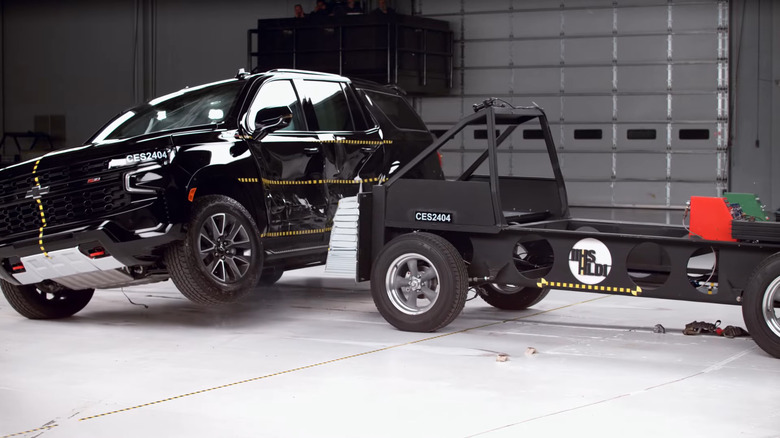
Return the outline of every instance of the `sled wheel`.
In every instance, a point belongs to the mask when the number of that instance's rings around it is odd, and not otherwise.
[[[454,320],[464,307],[467,293],[468,281],[466,269],[460,254],[448,241],[437,235],[426,233],[412,233],[400,236],[388,243],[379,255],[373,267],[371,285],[373,300],[380,314],[391,324],[400,330],[419,332],[431,332],[444,327]]]
[[[775,357],[780,358],[780,254],[775,254],[762,262],[754,271],[745,290],[742,306],[743,317],[748,330],[756,343],[765,351]]]
[[[483,300],[492,306],[504,310],[524,310],[538,303],[547,296],[550,288],[537,288],[512,285],[486,284],[478,288],[478,293]]]

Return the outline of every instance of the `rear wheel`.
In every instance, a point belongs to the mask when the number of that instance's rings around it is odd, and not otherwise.
[[[748,330],[756,343],[765,351],[775,357],[780,358],[780,254],[775,254],[762,262],[754,271],[745,290],[742,306],[743,317]]]
[[[47,281],[33,285],[15,285],[0,279],[0,286],[7,301],[18,313],[30,319],[56,319],[70,317],[84,308],[92,298],[95,289],[72,290],[51,281]]]
[[[194,213],[184,240],[170,247],[166,253],[165,261],[172,280],[183,295],[192,301],[201,304],[222,304],[236,301],[245,295],[258,283],[263,262],[262,249],[256,224],[244,207],[233,199],[223,196],[207,196],[197,201],[193,209]]]
[[[549,288],[537,288],[512,285],[487,284],[478,288],[478,293],[483,300],[492,306],[504,310],[524,310],[538,303],[545,298],[549,291]]]
[[[459,253],[448,241],[439,236],[427,233],[413,233],[400,236],[386,245],[375,262],[372,272],[371,289],[374,302],[380,313],[388,322],[400,330],[419,332],[428,332],[437,330],[447,325],[454,320],[464,307],[467,293],[468,279],[465,266]]]

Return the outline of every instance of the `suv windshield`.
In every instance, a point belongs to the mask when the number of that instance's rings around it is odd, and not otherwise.
[[[97,143],[107,140],[116,140],[173,129],[201,125],[213,124],[223,122],[234,105],[239,93],[245,82],[236,80],[230,80],[223,82],[197,87],[189,88],[154,99],[143,105],[121,114],[94,136],[91,142]]]

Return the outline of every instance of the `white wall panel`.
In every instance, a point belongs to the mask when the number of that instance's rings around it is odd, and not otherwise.
[[[671,177],[674,179],[693,180],[706,181],[711,180],[717,177],[716,169],[717,163],[717,156],[713,150],[711,154],[676,154],[672,160],[671,171]]]
[[[565,72],[565,91],[575,93],[602,93],[611,89],[613,80],[613,67],[566,67]]]
[[[668,1],[664,0],[562,0],[553,2],[516,0],[512,2],[463,0],[450,6],[451,15],[443,16],[456,29],[466,29],[456,43],[456,53],[463,49],[464,59],[456,59],[456,94],[463,97],[459,104],[433,106],[421,104],[425,121],[457,120],[460,115],[471,113],[471,104],[494,95],[523,106],[535,101],[547,111],[554,140],[561,153],[562,170],[569,179],[570,201],[582,205],[680,205],[681,196],[705,185],[711,193],[725,188],[727,158],[724,141],[717,133],[718,126],[727,126],[727,79],[717,74],[728,62],[722,41],[728,41],[727,21],[728,5],[725,0]],[[524,143],[513,139],[512,150],[502,168],[516,174],[522,170],[515,159]],[[422,14],[434,14],[444,7],[421,2]],[[683,174],[679,169],[696,164],[699,157],[697,171]],[[430,111],[445,111],[448,118]],[[467,13],[460,14],[460,4]],[[463,141],[468,144],[470,132]]]
[[[665,177],[667,165],[667,156],[663,154],[631,153],[616,154],[616,178],[621,179],[636,179],[657,180]]]
[[[572,123],[589,122],[602,122],[612,120],[613,101],[611,96],[564,96],[564,107],[563,111],[565,120]]]
[[[606,29],[611,29],[613,24],[613,11],[610,7],[609,9],[586,9],[564,10],[563,14],[564,24],[564,28],[567,35],[579,35],[604,34]]]
[[[663,182],[647,181],[619,181],[614,183],[613,187],[614,201],[616,205],[635,205],[640,206],[644,205],[659,206],[666,205],[667,199],[667,184]]]
[[[673,90],[696,91],[703,91],[712,92],[718,83],[718,72],[711,64],[695,65],[675,65],[672,70],[673,82]]]
[[[603,182],[567,182],[566,187],[569,200],[570,203],[575,203],[579,200],[585,200],[594,205],[612,205],[614,202],[612,196],[613,184],[604,180]]]
[[[654,93],[667,91],[667,65],[645,65],[643,66],[620,66],[617,70],[617,91],[624,92]],[[711,66],[710,69],[714,71]]]
[[[717,41],[712,35],[706,34],[704,35],[681,35],[675,36],[673,43],[673,55],[675,59],[699,60],[714,61],[717,56]]]
[[[553,173],[550,165],[549,156],[545,151],[538,153],[516,153],[512,154],[510,159],[504,161],[510,163],[512,167],[510,175],[516,175],[536,177],[550,177]]]
[[[557,37],[560,33],[560,13],[547,11],[532,11],[528,12],[513,12],[509,14],[514,37],[518,38],[529,37]]]
[[[667,35],[638,36],[621,36],[617,40],[617,54],[618,62],[623,63],[652,62],[666,62],[668,57],[667,42]]]
[[[506,14],[504,15],[482,14],[475,15],[466,15],[465,20],[464,29],[465,37],[471,39],[496,38],[509,38],[510,15]]]
[[[494,11],[507,10],[512,4],[512,0],[483,0],[475,2],[465,2],[464,7],[465,12],[468,13],[488,11]],[[460,2],[454,1],[449,2],[458,4]]]
[[[668,105],[667,96],[663,95],[622,95],[618,97],[618,120],[631,122],[646,121],[665,121],[667,118],[667,109]]]
[[[632,33],[666,33],[668,28],[668,6],[664,5],[662,6],[639,7],[619,9],[617,13],[619,32]]]
[[[566,159],[569,163],[563,170],[564,177],[567,179],[604,180],[610,179],[612,175],[612,157],[611,153],[587,153],[565,152]]]
[[[547,39],[545,40],[522,40],[504,43],[508,46],[514,66],[520,66],[545,65],[559,65],[560,61],[560,41],[556,39]]]
[[[610,37],[603,37],[599,38],[578,38],[566,39],[564,44],[565,64],[572,64],[611,63],[613,58],[613,39]],[[556,53],[559,57],[556,63],[560,60],[560,50],[556,50]],[[560,47],[560,42],[556,40],[555,43]]]
[[[468,67],[483,67],[502,66],[506,67],[511,56],[510,46],[509,42],[493,41],[475,42],[466,47]]]
[[[452,110],[461,108],[461,97],[438,97],[422,99],[421,109],[421,113],[424,117],[427,124],[444,123],[448,123],[456,121],[461,117],[461,112]]]
[[[685,184],[676,184],[670,186],[670,199],[673,205],[685,205],[685,203],[689,201],[692,196],[707,196],[712,197],[721,195],[713,184],[709,183],[689,183]]]
[[[713,94],[707,95],[675,95],[673,99],[673,117],[676,119],[704,121],[707,120],[713,120],[717,118],[717,96]]]
[[[676,4],[674,7],[674,19],[673,26],[676,31],[711,31],[718,22],[718,10],[711,4],[703,3],[697,4]]]

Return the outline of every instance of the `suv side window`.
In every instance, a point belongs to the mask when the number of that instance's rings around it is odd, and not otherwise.
[[[300,103],[294,88],[291,82],[287,80],[277,80],[264,83],[256,95],[250,107],[247,117],[246,124],[250,131],[256,130],[255,121],[256,114],[259,110],[272,107],[287,106],[292,110],[293,118],[288,126],[277,131],[300,131],[305,129]]]
[[[309,122],[315,124],[311,130],[320,131],[353,131],[354,127],[346,97],[342,89],[341,83],[337,82],[310,80],[304,80],[302,82],[307,100],[309,100],[314,113]]]
[[[375,127],[374,121],[371,118],[367,113],[367,111],[362,104],[358,100],[352,88],[348,86],[344,86],[347,95],[352,117],[357,131],[366,131]]]
[[[364,90],[365,94],[373,105],[381,110],[396,127],[402,129],[427,131],[427,128],[423,122],[409,104],[402,96],[369,90]]]

